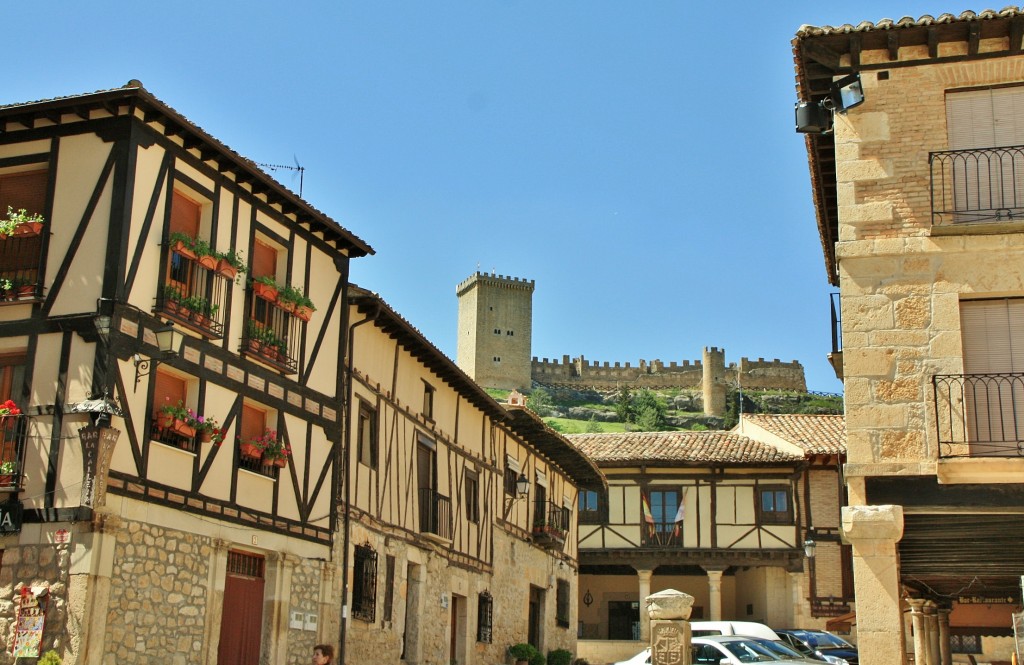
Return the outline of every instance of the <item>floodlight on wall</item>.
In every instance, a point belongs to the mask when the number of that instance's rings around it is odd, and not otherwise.
[[[178,355],[184,336],[173,325],[169,324],[154,330],[159,351],[159,355],[144,359],[138,352],[133,355],[133,360],[136,372],[135,377],[135,391],[142,377],[149,375],[160,363]]]
[[[824,134],[831,131],[835,112],[843,113],[863,103],[865,99],[860,73],[854,73],[834,81],[830,87],[828,96],[817,102],[798,102],[795,106],[795,128],[798,133]]]

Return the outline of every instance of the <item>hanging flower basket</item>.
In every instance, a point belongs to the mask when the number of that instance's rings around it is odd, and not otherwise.
[[[250,442],[241,442],[239,445],[240,454],[244,457],[256,460],[260,459],[262,457],[263,451],[260,447]]]
[[[171,427],[172,431],[187,438],[191,438],[196,435],[196,428],[189,424],[187,420],[175,419]]]
[[[227,260],[222,258],[218,260],[215,270],[218,274],[228,279],[234,279],[239,271]]]
[[[192,260],[196,260],[198,255],[187,246],[184,242],[179,240],[175,242],[171,249],[183,257]]]
[[[211,255],[204,255],[198,257],[197,261],[199,265],[211,271],[217,269],[218,262],[215,256]]]

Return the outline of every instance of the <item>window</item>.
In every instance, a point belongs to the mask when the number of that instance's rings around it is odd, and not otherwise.
[[[478,612],[477,641],[484,643],[492,643],[492,638],[493,604],[493,599],[489,592],[485,591],[478,595]]]
[[[422,412],[425,417],[432,420],[434,416],[434,388],[428,383],[424,382],[423,405]]]
[[[516,497],[517,495],[517,482],[519,478],[519,470],[507,462],[504,474],[504,490],[506,495]]]
[[[507,336],[513,336],[514,334],[515,333],[511,330],[508,330],[506,333]]]
[[[13,286],[6,294],[9,300],[22,300],[35,299],[41,294],[40,285],[43,239],[43,231],[26,235],[17,234],[0,240],[0,280],[10,280]],[[45,209],[48,174],[45,169],[0,174],[0,216],[6,218],[8,206],[17,212],[24,208],[29,215],[43,214]],[[20,231],[28,230],[29,226],[21,226]],[[5,294],[0,291],[0,302]]]
[[[268,431],[279,439],[280,435],[272,425],[276,420],[276,415],[263,405],[250,403],[243,403],[239,430],[239,440],[243,443],[267,436]],[[258,457],[250,457],[244,454],[239,447],[239,467],[272,478],[277,478],[281,467],[275,465],[265,455]]]
[[[579,520],[581,524],[598,524],[602,522],[600,497],[598,492],[590,490],[580,490],[578,497],[578,504]]]
[[[777,487],[773,488],[758,488],[758,503],[757,516],[759,524],[790,524],[794,521],[789,488]]]
[[[570,622],[570,585],[567,580],[557,579],[556,598],[556,622],[559,627],[569,628]]]
[[[162,412],[163,407],[182,405],[186,408],[190,406],[188,395],[188,381],[159,367],[154,374],[153,385],[154,392],[152,405],[150,438],[159,442],[193,452],[197,451],[197,439],[194,432],[190,433],[184,430],[168,416]]]
[[[254,241],[249,271],[252,279],[250,295],[249,316],[244,333],[243,352],[249,357],[290,374],[297,373],[300,331],[299,318],[293,315],[294,307],[288,311],[278,299],[279,293],[277,286],[282,285],[281,271],[286,262],[287,251],[284,247],[258,235]]]
[[[6,426],[0,427],[0,462],[5,467],[0,475],[0,489],[20,488],[23,475],[23,464],[28,421],[27,416],[9,416],[6,420]],[[22,401],[26,356],[22,353],[0,354],[0,403],[11,399],[20,407],[24,407]]]
[[[211,225],[212,203],[191,191],[186,193],[176,188],[172,194],[168,223],[165,278],[162,290],[158,293],[157,304],[162,313],[208,337],[222,337],[227,297],[232,281],[216,271],[217,263],[212,245],[207,239]]]
[[[651,515],[653,519],[653,529],[659,533],[670,533],[676,529],[680,505],[680,492],[674,488],[670,490],[650,490],[649,495]]]
[[[976,634],[949,634],[951,652],[961,654],[982,654],[981,636]]]
[[[478,475],[474,472],[467,470],[466,472],[464,493],[466,506],[466,519],[470,522],[477,523],[479,519],[478,484]]]
[[[377,411],[367,403],[360,400],[357,428],[358,461],[372,469],[377,469]]]
[[[395,582],[395,557],[392,555],[386,555],[386,576],[385,585],[384,611],[383,621],[393,621],[393,613]]]
[[[376,579],[377,569],[376,571],[377,553],[368,545],[357,545],[355,548],[351,613],[354,618],[371,623],[375,622]]]

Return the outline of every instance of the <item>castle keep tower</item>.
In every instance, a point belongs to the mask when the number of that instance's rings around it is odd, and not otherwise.
[[[705,347],[703,354],[703,376],[702,383],[705,415],[722,416],[726,413],[726,398],[727,388],[725,380],[725,352],[715,347]]]
[[[477,272],[458,285],[457,294],[459,301],[457,355],[456,364],[482,386],[492,388],[529,390],[531,386],[532,297],[535,281]]]

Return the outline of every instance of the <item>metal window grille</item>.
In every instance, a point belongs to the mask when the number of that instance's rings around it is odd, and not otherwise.
[[[484,643],[492,643],[493,599],[489,592],[485,591],[478,595],[478,620],[477,641]]]
[[[375,622],[376,581],[377,569],[377,553],[369,546],[355,546],[353,586],[352,595],[352,617],[371,623]]]
[[[228,551],[227,572],[233,574],[259,579],[264,577],[264,569],[265,559],[261,556],[249,553],[234,551]]]

